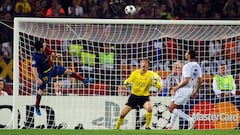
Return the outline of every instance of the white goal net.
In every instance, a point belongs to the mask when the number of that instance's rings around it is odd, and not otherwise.
[[[118,117],[121,109],[124,105],[128,98],[129,91],[118,91],[118,87],[122,85],[124,80],[129,76],[131,72],[139,67],[139,60],[147,57],[150,61],[150,69],[158,73],[161,77],[164,83],[164,87],[161,93],[152,92],[151,100],[153,104],[153,115],[151,123],[151,129],[161,129],[169,122],[170,114],[167,110],[171,100],[170,82],[178,79],[173,66],[175,62],[182,63],[186,62],[184,58],[186,50],[191,48],[195,49],[197,53],[197,57],[196,61],[200,64],[203,74],[204,82],[200,90],[199,96],[195,99],[190,99],[188,103],[181,107],[182,110],[196,119],[195,129],[239,129],[240,115],[240,95],[239,91],[240,53],[240,21],[191,21],[177,20],[173,21],[155,20],[127,20],[113,19],[109,20],[93,19],[72,19],[50,18],[14,18],[14,80],[13,113],[12,122],[14,128],[85,129],[114,129]],[[47,86],[46,93],[42,98],[40,109],[43,116],[37,116],[34,111],[35,97],[37,90],[37,86],[31,70],[31,60],[34,49],[33,44],[39,39],[43,40],[53,51],[63,54],[61,58],[53,60],[55,64],[63,66],[81,74],[85,78],[94,78],[94,82],[85,86],[82,82],[68,76],[60,76],[53,78]],[[213,76],[219,74],[221,62],[227,64],[227,72],[233,75],[236,86],[236,94],[225,98],[215,96],[212,85]],[[143,129],[145,122],[145,111],[141,109],[137,109],[130,112],[125,119],[121,129]],[[177,119],[174,129],[187,129],[188,123],[182,119]],[[7,104],[12,102],[4,102]]]

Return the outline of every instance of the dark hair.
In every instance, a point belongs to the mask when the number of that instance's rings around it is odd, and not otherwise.
[[[45,43],[41,40],[39,40],[35,42],[34,47],[36,51],[40,51],[41,48],[43,48],[43,43]]]
[[[196,54],[195,50],[191,49],[189,49],[189,54],[191,59],[194,59],[196,55]]]

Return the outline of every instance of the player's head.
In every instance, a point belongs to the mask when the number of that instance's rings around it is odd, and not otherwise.
[[[36,51],[40,51],[41,49],[42,47],[43,49],[43,43],[45,43],[41,40],[39,40],[35,42],[34,47]]]
[[[172,67],[172,71],[173,73],[177,73],[178,67],[179,62],[174,62]]]
[[[196,55],[196,54],[195,50],[191,49],[187,50],[187,51],[185,55],[186,59],[194,59]]]
[[[227,73],[227,65],[224,63],[223,62],[220,66],[220,74],[222,75],[226,75]]]
[[[58,82],[54,82],[54,87],[55,93],[59,93],[60,92],[62,87],[62,83]]]
[[[147,59],[142,59],[140,64],[141,68],[143,71],[147,71],[149,67],[149,60]]]
[[[178,74],[182,74],[182,72],[184,64],[183,62],[179,62],[179,63],[178,67],[179,66],[178,70]]]
[[[191,59],[194,59],[196,55],[196,54],[195,50],[191,49],[189,49],[189,54]]]

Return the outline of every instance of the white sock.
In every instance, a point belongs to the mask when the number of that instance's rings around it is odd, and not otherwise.
[[[186,114],[182,111],[180,109],[176,109],[176,107],[173,111],[173,115],[174,114],[180,117],[181,118],[183,118],[185,120],[190,121],[191,117],[190,116]]]
[[[172,112],[170,121],[169,125],[171,128],[175,126],[174,125],[177,117],[177,115],[173,113]]]

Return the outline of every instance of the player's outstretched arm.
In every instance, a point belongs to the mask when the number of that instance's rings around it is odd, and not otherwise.
[[[189,83],[190,77],[185,77],[183,81],[178,84],[177,86],[173,87],[173,89],[174,93],[180,88],[184,86]]]

